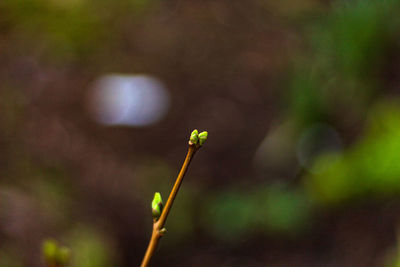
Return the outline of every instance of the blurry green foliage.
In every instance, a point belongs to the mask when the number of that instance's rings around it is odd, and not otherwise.
[[[253,225],[254,218],[257,214],[257,209],[253,204],[257,203],[252,202],[250,197],[236,190],[220,193],[205,201],[203,208],[204,207],[203,215],[201,217],[206,227],[212,234],[220,239],[228,241],[238,241],[252,230],[251,226]]]
[[[75,54],[83,55],[88,53],[90,49],[94,49],[96,44],[99,40],[101,33],[105,30],[96,14],[85,1],[81,1],[70,7],[57,6],[55,2],[44,0],[24,0],[10,1],[6,0],[2,5],[6,12],[6,18],[12,26],[12,30],[21,33],[20,38],[32,39],[32,46],[35,46],[35,41],[40,40],[44,41],[48,50],[52,52],[52,56],[59,56]]]
[[[370,0],[366,1],[354,0],[352,1],[338,1],[334,3],[333,11],[328,18],[325,27],[318,29],[320,30],[313,39],[319,55],[324,55],[330,64],[326,66],[341,76],[342,79],[357,79],[368,80],[376,78],[376,68],[379,68],[392,34],[391,30],[400,22],[397,16],[400,6],[398,1],[386,1]]]
[[[397,153],[400,148],[400,126],[399,114],[400,106],[398,101],[379,99],[382,89],[388,85],[384,83],[385,74],[391,61],[390,54],[398,48],[400,23],[400,2],[392,0],[383,1],[373,0],[362,1],[354,0],[352,1],[335,1],[331,11],[317,23],[313,23],[307,34],[311,50],[297,59],[291,81],[291,92],[290,117],[298,122],[299,130],[315,122],[327,121],[352,127],[351,123],[368,119],[365,131],[353,144],[342,153],[331,153],[320,156],[316,161],[310,173],[304,177],[306,187],[312,199],[325,203],[341,203],[342,201],[370,195],[376,196],[387,196],[400,193],[400,184],[399,180],[400,168],[397,162]]]
[[[311,218],[312,206],[304,192],[300,189],[288,189],[280,185],[276,185],[269,188],[265,195],[259,195],[259,201],[265,202],[265,210],[263,216],[259,217],[262,224],[267,226],[267,230],[275,233],[292,234],[296,234],[300,231],[305,229]]]
[[[371,108],[369,115],[369,123],[364,135],[346,151],[342,154],[331,154],[322,156],[316,161],[311,174],[306,177],[306,185],[315,199],[324,203],[335,203],[361,196],[371,195],[378,196],[389,196],[400,193],[400,168],[398,152],[400,151],[400,102],[393,100],[385,100]]]
[[[304,230],[311,218],[312,206],[305,193],[300,189],[292,189],[282,185],[271,185],[258,187],[251,192],[245,193],[241,190],[233,190],[217,195],[205,202],[203,220],[207,226],[215,236],[222,240],[239,242],[241,238],[255,231],[258,233],[271,233],[287,235],[296,234]]]
[[[115,255],[113,255],[113,250],[110,246],[110,244],[104,234],[90,227],[80,226],[71,233],[67,239],[72,251],[71,252],[71,267],[106,267],[114,265],[115,261]]]
[[[332,12],[328,13],[325,17],[320,19],[320,23],[313,23],[306,33],[309,40],[310,50],[297,58],[292,79],[290,85],[291,90],[290,103],[291,116],[295,117],[301,124],[306,124],[327,119],[334,114],[340,113],[344,108],[348,112],[359,114],[366,108],[366,104],[372,100],[380,86],[381,77],[389,59],[388,54],[395,47],[398,41],[400,21],[399,15],[400,5],[398,1],[391,0],[385,1],[371,0],[363,1],[356,0],[352,1],[334,1]]]
[[[117,23],[122,23],[118,19],[126,16],[128,11],[132,19],[138,17],[152,1],[124,0],[116,0],[111,4],[106,1],[82,0],[69,0],[65,1],[47,0],[5,0],[0,3],[0,9],[3,15],[2,19],[8,27],[5,28],[14,36],[16,43],[20,42],[22,48],[34,51],[38,50],[45,55],[61,60],[73,60],[77,58],[83,59],[98,52],[104,51],[104,48],[112,48],[112,40],[118,39],[119,28]],[[25,42],[29,42],[31,46],[26,46]],[[98,45],[100,41],[102,45]]]

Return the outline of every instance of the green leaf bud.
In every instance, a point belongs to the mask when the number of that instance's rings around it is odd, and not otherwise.
[[[154,219],[157,220],[161,215],[163,208],[163,204],[161,196],[162,195],[158,192],[156,192],[153,199],[151,206],[152,206],[152,214]]]
[[[199,140],[199,134],[197,129],[196,129],[192,131],[190,138],[190,142],[194,144],[197,144]]]
[[[199,145],[202,146],[205,142],[206,141],[208,136],[208,132],[206,131],[201,132],[198,136],[199,138]]]

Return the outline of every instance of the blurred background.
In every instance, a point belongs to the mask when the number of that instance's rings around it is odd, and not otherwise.
[[[186,154],[189,134],[195,128],[209,131],[209,139],[193,161],[166,224],[168,233],[161,241],[151,265],[158,266],[400,266],[399,228],[400,206],[400,2],[395,0],[334,1],[324,0],[273,1],[255,0],[186,1],[178,0],[1,0],[0,6],[0,267],[44,266],[40,250],[43,239],[51,237],[72,249],[71,267],[139,266],[150,238],[152,223],[150,203],[156,190],[166,199]]]

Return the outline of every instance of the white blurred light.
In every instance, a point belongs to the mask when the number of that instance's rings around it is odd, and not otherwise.
[[[153,124],[157,122],[164,117],[169,107],[169,93],[163,84],[157,79],[153,77],[144,75],[127,75],[114,74],[101,77],[95,82],[90,95],[90,109],[96,121],[102,124],[109,125],[142,126]]]

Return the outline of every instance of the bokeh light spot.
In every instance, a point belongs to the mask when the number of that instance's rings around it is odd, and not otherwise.
[[[164,85],[157,79],[153,77],[144,75],[129,75],[113,74],[100,77],[94,84],[92,88],[89,100],[89,108],[95,120],[99,123],[105,125],[140,126],[145,126],[153,124],[157,122],[163,118],[167,112],[169,107],[169,93]]]

